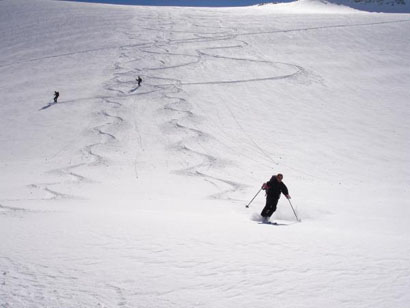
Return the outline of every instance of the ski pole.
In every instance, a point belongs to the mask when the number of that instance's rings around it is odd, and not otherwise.
[[[246,208],[249,208],[249,206],[257,196],[260,192],[262,189],[261,187],[259,190],[249,203],[246,205]]]
[[[289,198],[288,200],[290,205],[296,218],[298,222],[302,222],[301,221],[298,217],[294,209],[290,200]]]

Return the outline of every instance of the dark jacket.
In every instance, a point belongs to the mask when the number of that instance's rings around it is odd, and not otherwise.
[[[288,190],[286,186],[283,182],[279,182],[276,178],[276,176],[272,176],[270,180],[266,183],[266,190],[268,197],[278,199],[280,198],[280,194],[282,193],[285,195],[289,195]]]

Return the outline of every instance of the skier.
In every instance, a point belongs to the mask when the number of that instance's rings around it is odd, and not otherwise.
[[[139,75],[137,79],[136,79],[138,83],[138,87],[141,85],[142,79]]]
[[[279,173],[279,174],[272,176],[270,180],[262,185],[262,189],[266,191],[266,204],[264,208],[261,213],[263,220],[267,222],[276,210],[278,201],[282,192],[285,195],[287,199],[291,198],[288,192],[286,185],[282,182],[283,178],[283,175]]]
[[[57,91],[55,91],[54,94],[54,103],[57,103],[57,100],[59,96],[59,92]]]

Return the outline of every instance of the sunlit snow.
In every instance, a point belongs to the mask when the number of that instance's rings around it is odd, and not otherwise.
[[[410,300],[410,39],[410,14],[369,13],[326,2],[303,1],[295,3],[237,8],[190,8],[125,6],[45,0],[2,0],[0,8],[0,307],[138,307],[151,308],[188,307],[379,308],[408,307]],[[292,204],[303,222],[297,223],[287,198],[281,198],[272,220],[279,225],[261,224],[256,218],[266,202],[262,191],[249,206],[245,207],[269,178],[279,172],[283,173]],[[57,104],[53,103],[53,91],[61,92]],[[144,80],[137,86],[138,75]]]

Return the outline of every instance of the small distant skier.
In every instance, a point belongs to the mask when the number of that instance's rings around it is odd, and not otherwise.
[[[137,79],[136,79],[138,83],[138,87],[140,87],[142,80],[142,79],[139,75]]]
[[[57,100],[59,96],[59,92],[57,91],[55,91],[54,94],[54,103],[57,103]]]
[[[282,192],[285,195],[287,199],[291,199],[286,186],[282,181],[283,179],[283,175],[279,173],[279,174],[272,176],[270,180],[262,185],[262,189],[266,191],[266,204],[264,208],[261,213],[261,215],[264,221],[267,222],[276,210],[278,201]]]

